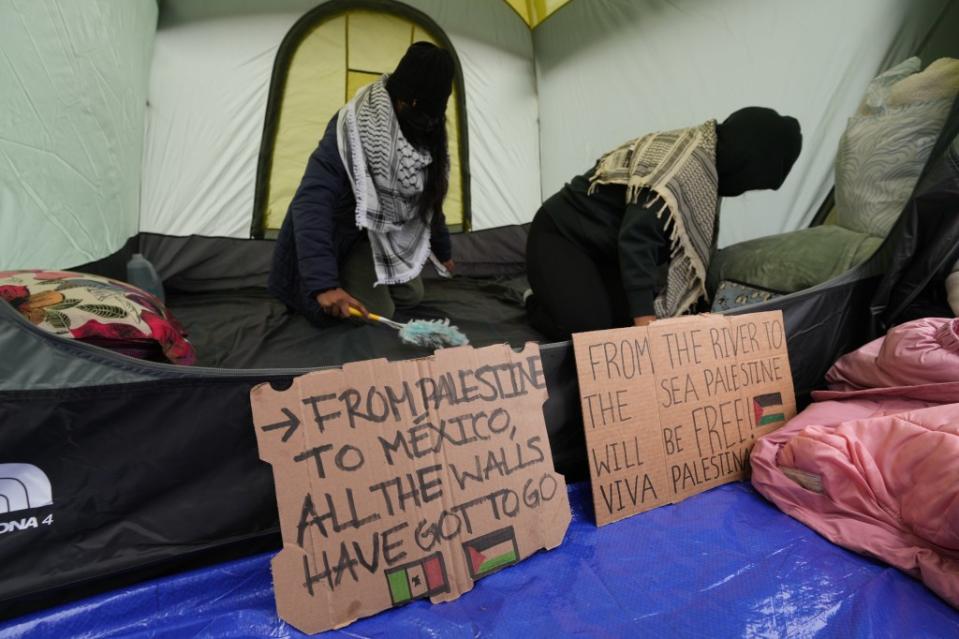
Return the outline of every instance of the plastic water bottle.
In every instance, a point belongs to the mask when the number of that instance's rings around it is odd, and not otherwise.
[[[158,297],[161,301],[165,302],[165,296],[162,282],[151,262],[139,253],[135,253],[126,265],[128,282]]]

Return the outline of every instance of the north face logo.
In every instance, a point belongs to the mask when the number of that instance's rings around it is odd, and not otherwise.
[[[45,473],[34,465],[19,463],[0,464],[0,514],[36,508],[53,504],[51,483]]]

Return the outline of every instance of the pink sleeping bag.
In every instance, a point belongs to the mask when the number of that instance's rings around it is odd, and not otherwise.
[[[959,334],[959,319],[923,319],[894,328],[885,336],[840,359],[826,376],[831,390],[813,394],[817,401],[782,428],[758,441],[752,453],[752,481],[757,490],[784,511],[835,543],[855,551],[877,557],[918,578],[955,607],[959,607]]]

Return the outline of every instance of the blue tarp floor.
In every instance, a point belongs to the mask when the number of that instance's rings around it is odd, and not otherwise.
[[[588,485],[580,484],[570,487],[573,521],[562,546],[479,581],[473,590],[454,602],[435,605],[421,601],[365,619],[322,637],[463,637],[549,637],[840,637],[844,639],[890,637],[959,637],[959,614],[913,579],[892,568],[838,548],[766,502],[746,483],[735,483],[600,529],[594,526]],[[156,580],[0,624],[0,638],[196,637],[305,637],[276,617],[269,566],[269,553]]]

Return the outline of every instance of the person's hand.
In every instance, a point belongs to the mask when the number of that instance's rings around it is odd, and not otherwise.
[[[638,316],[634,318],[634,325],[639,327],[646,326],[656,320],[656,315],[647,315],[645,316]]]
[[[346,318],[350,317],[349,310],[351,306],[360,311],[364,316],[368,316],[369,312],[362,303],[357,300],[342,288],[337,288],[325,291],[316,295],[316,300],[323,312],[333,317],[342,318]]]
[[[446,270],[450,272],[452,274],[455,269],[455,263],[453,259],[450,259],[443,262],[442,263]]]

